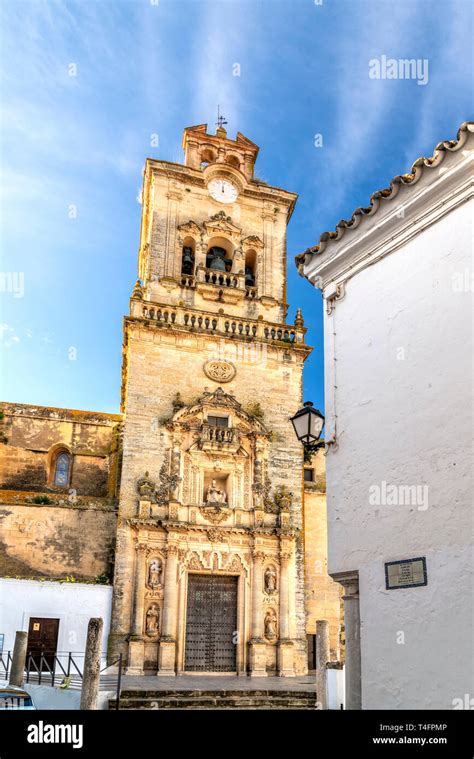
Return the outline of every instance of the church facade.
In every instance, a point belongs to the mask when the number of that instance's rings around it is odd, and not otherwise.
[[[6,435],[11,457],[10,479],[5,480],[9,502],[27,509],[38,497],[15,495],[23,454],[13,453],[12,444],[30,453],[34,439],[37,471],[47,471],[39,485],[33,474],[21,491],[49,493],[43,507],[53,511],[78,474],[78,454],[91,472],[102,471],[102,480],[90,496],[102,520],[115,520],[113,549],[107,542],[93,572],[104,566],[106,552],[113,551],[113,597],[108,649],[110,661],[123,654],[128,674],[174,675],[187,672],[295,676],[308,670],[308,634],[312,637],[316,619],[330,619],[332,658],[339,656],[339,586],[327,576],[325,545],[325,510],[323,485],[313,482],[308,495],[319,506],[310,523],[319,536],[314,550],[305,541],[303,450],[289,420],[301,405],[303,365],[311,350],[305,343],[305,327],[299,310],[293,325],[286,322],[286,230],[297,195],[257,180],[253,171],[259,148],[240,133],[232,141],[221,126],[213,136],[201,125],[183,131],[184,164],[147,159],[142,194],[142,217],[137,280],[124,321],[121,415],[75,416],[66,410],[40,412],[49,429],[41,445],[24,420],[26,407],[8,405],[12,435]],[[92,501],[86,492],[78,499],[85,514],[69,528],[74,532],[88,519]],[[65,520],[78,505],[67,498],[60,518]],[[15,539],[9,532],[11,556],[17,551]],[[82,545],[81,561],[88,566],[87,547]],[[305,587],[305,566],[313,584]],[[81,487],[89,487],[85,473]]]
[[[112,655],[127,649],[130,673],[153,669],[164,675],[192,671],[247,671],[262,677],[268,670],[291,676],[307,669],[302,540],[302,449],[295,437],[289,420],[302,403],[302,367],[310,349],[305,345],[302,318],[287,326],[285,281],[286,229],[297,196],[252,180],[258,148],[241,134],[229,141],[223,127],[210,136],[204,124],[184,131],[185,165],[148,159],[145,170],[138,281],[124,326],[123,409],[125,416],[121,485],[110,646]]]

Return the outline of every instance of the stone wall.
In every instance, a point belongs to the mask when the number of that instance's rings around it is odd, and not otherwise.
[[[58,445],[64,446],[73,456],[70,486],[78,495],[99,496],[104,497],[115,493],[116,488],[119,444],[118,431],[121,416],[73,410],[5,403],[1,405],[0,434],[1,448],[0,490],[10,490],[44,492],[57,492],[61,490],[48,483],[51,452]]]
[[[183,403],[190,404],[206,390],[215,391],[220,384],[207,378],[203,368],[207,359],[232,356],[236,371],[235,378],[224,384],[225,392],[232,394],[244,409],[259,403],[265,424],[272,432],[268,472],[272,488],[283,484],[293,493],[292,526],[302,530],[302,448],[295,436],[289,419],[302,403],[302,365],[308,352],[307,346],[275,346],[220,339],[216,336],[173,333],[173,329],[162,329],[127,320],[125,349],[126,403],[127,412],[124,433],[123,467],[120,502],[120,523],[117,544],[122,550],[117,550],[112,633],[117,641],[129,635],[132,610],[132,591],[134,567],[134,553],[132,539],[125,520],[137,514],[137,481],[147,470],[152,480],[158,481],[165,454],[170,445],[170,436],[165,424],[172,414],[172,403],[178,390]],[[304,560],[301,534],[297,533],[290,594],[293,605],[291,617],[292,637],[298,641],[296,659],[298,673],[304,672],[307,664],[304,595]]]
[[[328,553],[325,475],[325,461],[324,450],[320,449],[304,467],[313,469],[313,482],[304,482],[304,533],[306,633],[313,636],[316,632],[316,621],[326,619],[329,623],[330,646],[331,660],[339,660],[341,656],[341,599],[343,588],[328,575],[327,568]]]
[[[0,576],[36,578],[40,577],[61,578],[68,576],[89,580],[112,576],[116,523],[115,507],[120,459],[120,416],[64,409],[4,403],[1,410],[0,427]],[[54,486],[51,481],[52,453],[60,445],[72,455],[71,479],[66,487]]]

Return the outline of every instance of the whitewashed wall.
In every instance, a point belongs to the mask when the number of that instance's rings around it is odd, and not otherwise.
[[[325,311],[325,378],[326,440],[331,444],[326,458],[329,559],[329,573],[359,576],[362,707],[368,709],[453,709],[474,696],[473,618],[474,579],[472,554],[474,531],[473,488],[473,196],[474,124],[461,126],[456,141],[437,151],[430,164],[418,162],[414,181],[394,184],[390,195],[374,202],[375,214],[358,216],[355,224],[321,244],[318,254],[305,257],[304,275],[323,291]],[[385,590],[384,562],[421,557],[426,557],[428,586]],[[375,488],[418,486],[418,499],[406,503],[374,502]]]
[[[59,618],[58,652],[76,652],[83,653],[85,649],[88,623],[91,617],[102,617],[104,621],[103,649],[105,653],[109,633],[112,596],[112,586],[74,583],[43,582],[26,580],[0,579],[0,633],[5,634],[4,651],[13,650],[16,630],[28,630],[30,617]]]
[[[473,592],[471,547],[473,534],[472,393],[472,290],[457,291],[461,275],[472,276],[472,202],[459,207],[400,248],[347,281],[345,295],[326,319],[326,346],[333,348],[333,331],[336,335],[336,391],[331,350],[326,351],[326,393],[329,409],[336,408],[338,449],[326,456],[329,532],[329,572],[359,570],[363,709],[452,708],[454,699],[473,692]],[[426,555],[428,586],[408,589],[385,590],[384,562]],[[370,487],[384,482],[389,484],[428,486],[428,505],[370,505]]]
[[[331,710],[339,710],[345,706],[345,686],[344,669],[338,669],[328,668],[327,671],[328,693],[328,708]]]

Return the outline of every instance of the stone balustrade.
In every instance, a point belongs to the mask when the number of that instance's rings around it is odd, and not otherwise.
[[[217,334],[230,337],[244,337],[297,344],[304,344],[305,328],[291,325],[272,323],[261,320],[256,320],[236,318],[210,312],[197,311],[181,306],[160,306],[150,302],[146,303],[138,299],[131,299],[131,316],[135,318],[144,319],[166,326],[180,327],[210,334]]]
[[[240,432],[237,428],[219,427],[206,424],[202,425],[200,438],[202,443],[233,444],[240,445]]]
[[[198,278],[200,272],[202,277],[204,278],[199,281],[203,281],[208,284],[212,284],[220,286],[237,288],[237,287],[241,286],[240,278],[245,281],[243,277],[231,272],[226,272],[208,268],[207,267],[202,275],[202,270],[198,273]]]

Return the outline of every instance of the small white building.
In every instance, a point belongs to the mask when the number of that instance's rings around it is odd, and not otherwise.
[[[110,623],[112,596],[112,586],[81,583],[8,579],[0,579],[0,640],[3,644],[3,655],[5,660],[8,651],[13,652],[16,631],[24,630],[29,633],[29,649],[38,659],[38,653],[43,649],[46,657],[52,653],[59,657],[62,663],[66,662],[70,652],[82,671],[88,624],[91,617],[101,617],[104,622],[102,644],[104,667]]]
[[[439,143],[430,159],[418,158],[409,173],[393,179],[388,189],[373,194],[369,208],[358,209],[349,221],[340,221],[335,232],[322,235],[319,244],[296,258],[301,274],[322,291],[325,314],[325,370],[329,573],[345,586],[346,668],[347,709],[467,709],[474,694],[473,671],[473,363],[473,209],[474,123],[463,123],[454,141]]]

